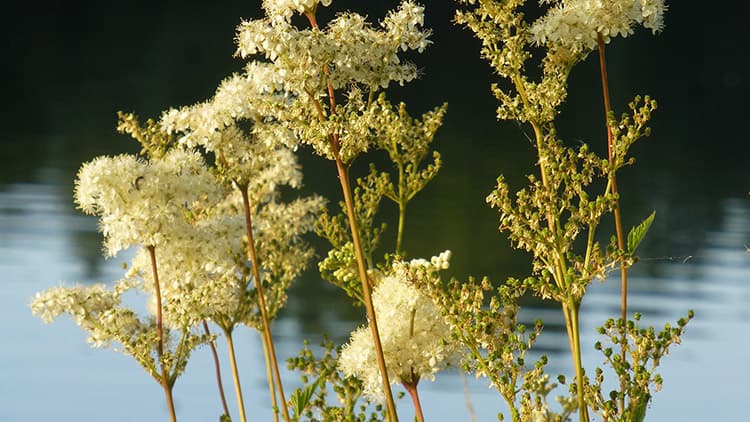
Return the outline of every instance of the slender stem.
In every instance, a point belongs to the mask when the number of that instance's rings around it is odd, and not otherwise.
[[[351,195],[351,189],[348,178],[348,172],[336,153],[336,164],[343,193],[353,241],[357,259],[358,270],[362,285],[362,291],[366,306],[369,323],[375,346],[378,364],[381,375],[386,401],[387,415],[392,422],[398,422],[398,417],[396,411],[389,380],[382,345],[380,339],[378,325],[371,296],[371,288],[365,265],[365,260],[359,236],[357,224],[354,214],[353,202]]]
[[[398,183],[398,198],[399,214],[397,238],[396,249],[396,254],[400,255],[402,250],[402,245],[405,221],[405,212],[407,199],[404,194],[405,186],[405,180],[404,167],[402,163],[398,161],[399,178]],[[397,148],[394,144],[394,149]]]
[[[251,262],[251,268],[255,287],[258,294],[259,307],[261,311],[263,326],[263,334],[265,337],[272,368],[275,376],[283,414],[285,421],[290,422],[291,420],[287,407],[281,378],[278,366],[274,344],[270,328],[270,319],[268,315],[259,268],[259,260],[257,256],[252,228],[252,221],[248,191],[248,184],[239,185],[243,200],[248,242],[248,255]]]
[[[412,400],[415,410],[416,417],[419,422],[424,422],[424,418],[422,409],[421,404],[418,393],[417,386],[418,381],[414,381],[412,382],[404,382],[403,385],[409,394]],[[414,380],[414,375],[412,370],[412,377]]]
[[[398,418],[388,376],[385,360],[379,334],[378,325],[371,296],[371,288],[369,279],[367,275],[366,261],[360,240],[358,226],[355,216],[348,171],[340,157],[340,141],[337,133],[331,133],[330,140],[332,154],[335,159],[339,180],[342,188],[356,256],[359,275],[362,285],[362,291],[368,319],[375,346],[377,359],[383,385],[383,389],[386,400],[387,417],[390,422],[398,422]],[[327,86],[330,111],[332,115],[336,113],[336,102],[335,91],[329,80]],[[312,28],[319,31],[314,10],[305,14]],[[315,97],[311,96],[321,118],[324,119],[322,108]],[[330,75],[330,70],[327,65],[323,65],[323,71],[326,76]]]
[[[158,337],[157,352],[161,374],[161,378],[160,383],[165,393],[168,409],[170,413],[170,418],[172,422],[176,422],[176,417],[172,393],[172,384],[169,379],[168,372],[163,359],[164,352],[163,325],[162,304],[155,249],[154,245],[148,245],[147,248],[150,258],[152,270],[156,300],[157,322],[157,335]]]
[[[273,372],[272,372],[270,356],[268,348],[268,344],[264,336],[262,336],[264,341],[262,341],[265,365],[266,374],[273,412],[274,422],[278,422],[279,414],[279,409],[277,401],[276,392],[274,383],[273,378]]]
[[[172,387],[167,385],[162,385],[166,397],[167,405],[170,415],[171,422],[176,422],[176,416],[175,411],[172,391]]]
[[[597,33],[602,90],[607,130],[608,154],[609,163],[612,170],[609,175],[611,192],[616,195],[618,194],[616,177],[613,166],[614,162],[613,135],[609,121],[609,117],[611,110],[605,54],[605,45],[601,33]],[[626,327],[628,315],[627,311],[628,281],[628,272],[625,255],[620,258],[621,290],[621,317],[623,321],[623,326]],[[620,203],[619,198],[615,201],[615,208],[614,213],[616,234],[618,247],[623,254],[625,250],[625,245],[622,226]],[[621,356],[624,362],[626,358],[626,335],[625,328],[623,328],[622,335],[621,350]],[[619,400],[620,409],[624,411],[625,392],[626,388],[625,382],[621,380],[621,392]]]
[[[232,372],[238,408],[241,422],[246,422],[247,420],[246,416],[243,396],[239,376],[233,341],[231,332],[226,331],[225,334]]]
[[[396,249],[396,254],[401,255],[402,248],[402,244],[405,222],[405,206],[401,203],[399,203],[399,214],[398,227]]]
[[[209,342],[214,362],[217,381],[218,388],[223,409],[225,415],[229,416],[230,415],[224,391],[220,368],[220,364],[216,347],[214,339]],[[211,335],[207,322],[204,319],[202,323],[205,332],[207,336]]]
[[[459,373],[461,377],[464,389],[464,393],[466,408],[470,416],[471,422],[477,422],[477,417],[472,404],[466,375],[464,371],[460,370]]]
[[[570,314],[570,318],[571,324],[567,327],[573,339],[573,344],[574,348],[571,351],[573,357],[576,374],[577,392],[577,398],[579,410],[579,420],[582,422],[588,422],[589,418],[587,405],[585,400],[584,387],[584,378],[581,355],[580,340],[578,305],[574,303],[569,303],[563,306],[563,311]]]

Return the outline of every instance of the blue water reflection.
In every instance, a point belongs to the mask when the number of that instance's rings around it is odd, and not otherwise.
[[[74,212],[66,189],[51,183],[5,185],[0,193],[0,271],[3,275],[0,297],[5,342],[0,351],[0,421],[164,420],[167,414],[159,386],[129,357],[110,351],[91,350],[84,341],[85,335],[67,318],[49,327],[30,315],[28,304],[35,292],[60,282],[71,283],[115,280],[120,276],[123,257],[90,262],[100,248],[95,219]],[[656,395],[651,411],[651,420],[729,420],[737,415],[735,406],[747,399],[746,384],[750,376],[746,362],[750,329],[750,283],[750,255],[745,249],[750,240],[750,201],[743,198],[721,200],[721,217],[690,256],[649,258],[649,267],[658,265],[659,278],[636,270],[631,279],[630,310],[644,313],[644,323],[659,325],[683,316],[688,309],[695,309],[696,317],[690,324],[683,341],[663,363],[661,371],[666,381],[664,390]],[[427,420],[469,420],[467,397],[479,421],[490,420],[504,407],[498,395],[481,379],[463,380],[456,371],[440,375],[435,383],[421,384]],[[197,352],[175,388],[177,411],[181,421],[217,420],[219,405],[208,348]],[[296,355],[304,338],[318,339],[323,329],[342,339],[358,322],[332,310],[328,315],[318,315],[324,326],[307,326],[297,311],[308,298],[299,294],[290,300],[291,309],[274,325],[281,357]],[[240,364],[248,399],[247,404],[252,420],[269,420],[271,413],[266,397],[262,352],[257,333],[244,330],[237,335]],[[584,359],[590,369],[601,360],[591,346],[595,340],[595,327],[607,318],[619,314],[618,280],[594,284],[584,302],[582,313]],[[562,322],[555,308],[524,309],[522,319],[543,318],[549,327],[537,345],[551,357],[550,373],[569,372],[565,333],[553,329]],[[289,389],[298,384],[297,374],[283,373]],[[410,418],[410,405],[404,402],[399,411]]]

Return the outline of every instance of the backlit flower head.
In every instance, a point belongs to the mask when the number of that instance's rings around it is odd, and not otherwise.
[[[304,14],[313,11],[318,5],[327,6],[331,4],[332,0],[263,0],[263,7],[269,17],[279,19],[289,20],[294,13]]]
[[[430,43],[428,39],[429,33],[421,28],[424,21],[424,8],[410,1],[404,1],[398,9],[390,12],[377,28],[367,22],[364,16],[351,12],[343,13],[331,21],[325,29],[299,29],[286,20],[262,19],[242,22],[237,31],[237,54],[243,57],[259,54],[268,59],[294,92],[304,97],[308,91],[316,94],[324,92],[329,81],[336,90],[353,83],[358,83],[373,87],[387,87],[392,80],[401,83],[414,79],[417,75],[413,64],[402,61],[398,56],[399,52],[414,50],[422,51]]]
[[[219,186],[209,173],[202,158],[198,153],[177,148],[170,151],[161,159],[148,161],[126,154],[113,157],[101,156],[83,165],[79,171],[75,186],[75,199],[79,208],[86,213],[100,216],[99,229],[104,235],[104,244],[107,255],[113,256],[119,251],[136,244],[155,245],[161,244],[165,231],[178,230],[182,222],[184,213],[202,201],[221,196]]]
[[[530,29],[534,41],[539,44],[564,46],[578,53],[586,53],[597,48],[597,33],[601,34],[607,44],[611,38],[618,36],[626,37],[633,33],[633,27],[638,24],[655,32],[661,31],[663,24],[663,14],[666,8],[663,0],[561,0],[547,3],[554,3],[546,15],[535,22]]]
[[[421,379],[426,378],[433,379],[436,372],[457,362],[459,357],[459,346],[451,340],[450,328],[433,302],[404,277],[391,275],[383,278],[373,291],[373,301],[389,378],[392,383],[408,383],[415,384]],[[354,331],[348,344],[343,347],[339,360],[339,367],[347,376],[355,376],[363,381],[366,394],[376,399],[382,399],[382,381],[380,376],[370,327],[361,327]]]

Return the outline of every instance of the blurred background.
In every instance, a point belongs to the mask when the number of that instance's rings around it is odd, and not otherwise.
[[[135,141],[115,132],[117,110],[155,118],[171,106],[187,105],[210,98],[220,80],[243,67],[243,61],[234,57],[234,30],[240,20],[260,17],[260,2],[223,1],[220,5],[189,0],[152,2],[43,1],[18,4],[4,13],[3,94],[0,140],[0,326],[4,333],[0,355],[0,421],[166,420],[167,416],[160,388],[128,357],[111,351],[89,349],[84,334],[67,318],[47,327],[27,307],[35,292],[63,283],[111,282],[119,278],[128,253],[104,261],[95,219],[76,211],[71,197],[77,167],[99,155],[138,151]],[[670,2],[664,32],[655,36],[640,27],[632,37],[615,39],[606,49],[613,107],[618,115],[637,93],[651,95],[660,104],[652,119],[652,136],[634,145],[635,166],[624,169],[619,177],[624,226],[631,227],[656,210],[656,220],[639,251],[642,258],[632,272],[630,306],[656,327],[696,310],[682,343],[661,365],[665,388],[652,401],[649,420],[730,420],[746,413],[750,321],[750,163],[746,111],[750,73],[744,22],[737,11],[709,11],[699,2]],[[483,201],[501,173],[517,188],[523,186],[524,175],[535,171],[533,146],[526,140],[523,126],[495,120],[496,102],[488,87],[496,78],[488,64],[479,58],[479,43],[468,30],[452,23],[455,2],[433,0],[427,4],[426,26],[433,29],[432,46],[421,55],[410,56],[422,70],[422,79],[391,90],[391,100],[405,100],[413,116],[448,101],[448,113],[433,146],[442,153],[445,168],[415,200],[408,213],[405,246],[411,257],[429,257],[449,248],[453,253],[451,277],[487,276],[496,281],[528,275],[530,257],[510,248],[504,234],[497,232],[498,214]],[[295,355],[307,338],[315,345],[326,332],[340,344],[364,318],[364,310],[349,306],[344,295],[320,279],[313,267],[293,288],[288,306],[273,327],[281,359]],[[558,122],[559,133],[571,146],[585,141],[601,152],[606,144],[597,60],[593,56],[572,71],[569,97]],[[420,385],[427,420],[470,420],[467,397],[479,421],[492,420],[505,405],[483,379],[464,381],[456,371]],[[178,419],[184,421],[218,420],[219,407],[208,349],[199,350],[175,388]],[[245,329],[237,335],[240,368],[246,388],[248,413],[252,420],[270,420],[261,347],[257,333]],[[602,360],[593,349],[596,326],[619,313],[619,277],[612,280],[593,286],[582,307],[584,361],[590,372]],[[554,306],[535,302],[523,315],[530,320],[543,318],[547,326],[538,346],[551,357],[550,374],[569,372],[563,321]],[[339,200],[334,166],[302,149],[306,193],[319,192],[335,203]],[[349,8],[379,19],[398,2],[335,1],[322,15]],[[286,390],[300,384],[298,374],[284,372]],[[403,418],[412,417],[411,404],[398,406]],[[319,255],[327,253],[327,244],[313,238]],[[394,214],[384,205],[385,219]]]

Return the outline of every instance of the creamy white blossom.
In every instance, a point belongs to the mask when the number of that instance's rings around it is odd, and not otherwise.
[[[94,348],[113,347],[134,358],[157,382],[161,382],[161,363],[165,364],[169,376],[175,379],[184,371],[191,351],[208,340],[206,336],[194,335],[187,326],[174,331],[165,326],[162,332],[163,352],[160,363],[157,350],[159,342],[159,333],[155,319],[150,316],[142,316],[122,304],[122,297],[126,292],[140,288],[140,282],[130,279],[124,279],[115,283],[111,289],[102,284],[96,284],[92,286],[64,286],[54,287],[36,294],[31,304],[32,313],[40,317],[44,322],[49,323],[63,314],[69,314],[75,323],[88,334],[87,340]]]
[[[270,18],[280,18],[288,21],[295,12],[301,14],[313,11],[318,5],[327,6],[331,4],[332,0],[263,0],[263,7]]]
[[[287,101],[284,96],[279,94],[284,89],[284,81],[270,64],[258,62],[249,62],[242,74],[234,74],[222,81],[212,99],[194,105],[166,111],[161,117],[161,125],[167,133],[183,133],[179,141],[191,148],[201,145],[211,152],[218,152],[224,149],[224,129],[235,125],[239,122],[245,120],[260,122],[267,116],[277,114]],[[274,142],[291,146],[289,135],[279,131]],[[264,141],[268,142],[271,138],[266,137]]]
[[[546,14],[535,22],[530,29],[534,41],[539,44],[550,45],[558,45],[568,48],[577,53],[586,53],[597,48],[597,34],[601,34],[607,44],[611,38],[619,36],[626,37],[632,34],[634,25],[642,25],[656,33],[663,28],[663,14],[666,8],[663,0],[561,0],[547,3],[554,3]]]
[[[100,216],[99,227],[104,236],[104,244],[107,255],[113,256],[119,251],[136,244],[157,246],[161,244],[167,231],[180,229],[183,224],[183,213],[209,198],[221,197],[219,185],[207,170],[200,154],[178,148],[170,151],[162,159],[149,161],[125,154],[113,157],[101,156],[83,165],[79,171],[75,186],[75,199],[78,207],[86,213]]]
[[[389,378],[392,383],[406,383],[415,384],[422,378],[433,379],[436,372],[456,363],[459,357],[459,346],[451,340],[450,329],[433,302],[406,279],[398,276],[386,276],[375,287],[372,297]],[[352,333],[350,341],[341,350],[338,367],[347,375],[355,376],[363,381],[366,394],[376,399],[383,399],[382,380],[380,376],[370,327],[361,327]]]
[[[423,51],[429,43],[429,32],[422,29],[424,18],[424,8],[410,1],[404,1],[398,9],[389,13],[376,28],[367,22],[364,16],[351,12],[343,13],[331,21],[326,28],[299,29],[287,20],[269,18],[242,22],[237,31],[237,54],[243,57],[259,54],[269,60],[295,93],[305,97],[309,91],[316,94],[325,92],[327,83],[331,83],[335,90],[353,83],[359,83],[373,87],[387,87],[392,80],[401,83],[414,79],[417,75],[415,66],[398,58],[398,52],[413,50]]]

